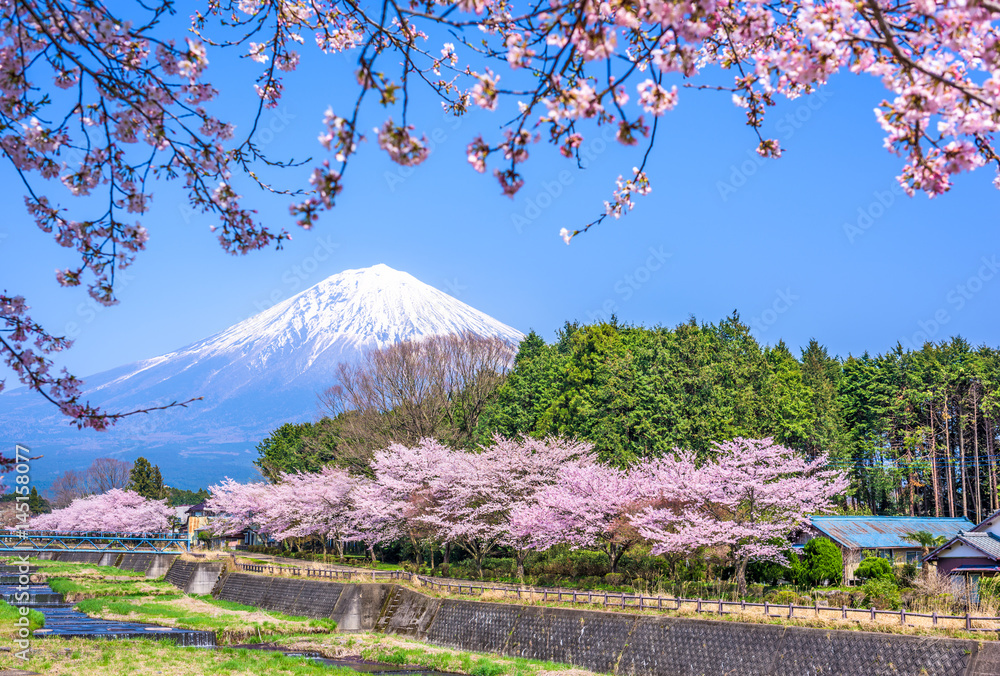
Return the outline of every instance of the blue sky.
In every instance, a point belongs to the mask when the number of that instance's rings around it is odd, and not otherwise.
[[[640,151],[609,144],[593,133],[584,145],[595,159],[582,171],[547,145],[534,145],[523,190],[512,200],[501,195],[494,178],[475,173],[465,161],[465,146],[479,131],[494,132],[509,115],[475,113],[459,121],[443,117],[433,100],[418,95],[410,120],[435,143],[429,161],[413,170],[398,168],[369,140],[348,171],[339,204],[306,233],[288,217],[288,198],[247,192],[247,201],[271,227],[287,226],[294,238],[284,249],[234,257],[222,252],[209,230],[212,220],[188,213],[177,185],[159,185],[146,223],[150,244],[122,280],[119,307],[96,308],[81,289],[61,289],[54,280],[54,269],[74,261],[24,213],[21,184],[6,166],[0,171],[7,213],[0,227],[0,287],[27,296],[35,317],[53,332],[72,335],[77,343],[59,362],[81,376],[172,350],[221,330],[341,270],[381,263],[400,269],[525,332],[532,328],[550,341],[566,320],[592,321],[614,313],[625,323],[674,325],[691,317],[715,322],[737,309],[765,344],[783,340],[795,350],[814,336],[836,354],[883,352],[901,340],[904,345],[961,334],[974,344],[998,345],[996,309],[1000,303],[999,248],[996,235],[998,196],[990,169],[958,179],[952,192],[939,198],[905,197],[894,182],[902,161],[886,152],[872,110],[886,94],[878,81],[845,74],[811,97],[781,102],[770,114],[764,135],[778,138],[787,151],[779,161],[756,158],[756,138],[727,94],[682,90],[679,106],[661,120],[658,142],[647,170],[654,188],[626,218],[608,221],[565,246],[557,232],[591,221],[613,189],[615,178],[637,164]],[[352,92],[348,62],[306,50],[302,68],[288,78],[284,103],[263,115],[259,141],[278,157],[323,158],[316,139],[326,107],[345,110]],[[228,86],[218,107],[244,128],[250,121],[254,64],[213,63],[208,70]],[[289,188],[305,183],[307,168],[266,175]],[[372,103],[364,126],[370,129],[382,119]]]

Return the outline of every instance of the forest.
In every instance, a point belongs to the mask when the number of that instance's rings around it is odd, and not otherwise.
[[[396,441],[407,444],[429,435],[455,448],[487,445],[493,435],[544,437],[555,434],[592,443],[602,462],[621,468],[687,448],[704,460],[715,444],[738,437],[771,438],[810,457],[828,452],[834,467],[848,471],[851,485],[842,505],[845,509],[886,515],[965,516],[975,523],[997,509],[997,430],[1000,419],[1000,352],[988,346],[972,346],[960,336],[909,351],[898,344],[879,354],[834,356],[815,338],[795,354],[786,344],[761,345],[736,313],[717,323],[698,323],[694,318],[673,328],[629,326],[615,320],[587,325],[567,323],[550,344],[533,332],[525,337],[504,377],[467,375],[459,380],[442,373],[448,387],[428,387],[395,401],[363,399],[334,387],[323,396],[331,415],[315,423],[282,426],[259,444],[257,465],[268,479],[290,470],[314,471],[325,463],[356,468],[378,448],[364,445],[372,428],[402,430]],[[385,371],[369,380],[400,378],[402,373]],[[373,373],[384,360],[366,365]]]

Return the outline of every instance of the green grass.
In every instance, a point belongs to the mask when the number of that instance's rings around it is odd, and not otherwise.
[[[12,636],[16,630],[14,623],[22,616],[19,609],[4,601],[0,600],[0,635],[7,635]],[[44,627],[45,621],[44,615],[40,612],[34,609],[29,609],[27,615],[29,622],[29,630],[33,631],[36,629]]]
[[[110,566],[101,566],[90,564],[64,562],[38,559],[28,559],[32,568],[49,575],[77,574],[86,569],[93,570],[96,575],[104,577],[111,576],[124,577],[122,576],[144,578],[146,573],[139,571],[125,570]]]
[[[103,676],[110,674],[125,676],[153,676],[159,674],[169,674],[173,676],[196,676],[222,674],[233,674],[261,676],[357,676],[356,672],[346,669],[329,667],[301,657],[290,657],[277,653],[228,648],[209,650],[179,647],[168,641],[157,641],[142,639],[122,641],[88,641],[84,639],[47,639],[33,641],[31,659],[26,663],[18,663],[16,667],[53,675],[78,676]]]
[[[55,592],[63,594],[68,601],[72,601],[90,598],[114,596],[121,597],[146,595],[169,596],[178,596],[178,589],[174,586],[161,580],[148,580],[144,578],[132,580],[107,581],[85,577],[76,577],[70,578],[56,577],[46,581]]]
[[[267,638],[334,632],[337,623],[328,619],[313,619],[263,611],[252,607],[204,597],[194,597],[220,609],[220,613],[199,612],[170,602],[185,598],[181,593],[170,596],[93,598],[78,602],[77,608],[88,615],[101,617],[122,616],[140,621],[216,633],[218,643],[240,642],[250,639],[263,640]],[[247,617],[250,612],[264,613],[268,619],[263,621]]]
[[[471,676],[533,676],[539,672],[575,669],[570,665],[516,657],[494,658],[474,653],[425,648],[411,643],[404,647],[389,643],[384,645],[380,637],[376,637],[373,645],[362,649],[361,654],[365,659],[396,665],[417,665],[431,669],[469,674]]]

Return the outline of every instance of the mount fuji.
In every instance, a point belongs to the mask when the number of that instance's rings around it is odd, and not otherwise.
[[[283,422],[303,422],[318,417],[316,395],[334,383],[337,364],[356,360],[367,351],[404,341],[463,332],[498,337],[516,345],[523,336],[520,332],[405,273],[381,264],[368,268],[343,271],[286,300],[215,335],[175,351],[87,377],[84,398],[108,411],[135,410],[203,396],[191,405],[123,419],[108,432],[78,431],[50,404],[25,387],[0,394],[0,442],[8,448],[19,442],[45,457],[34,464],[33,482],[43,487],[64,470],[86,468],[95,457],[105,456],[131,460],[140,455],[161,466],[166,482],[186,489],[206,485],[228,475],[241,480],[254,476],[255,445]]]

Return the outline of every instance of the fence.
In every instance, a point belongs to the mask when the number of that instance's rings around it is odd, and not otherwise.
[[[13,552],[25,550],[53,551],[102,552],[122,551],[127,552],[169,553],[179,553],[188,551],[188,543],[186,537],[172,533],[148,533],[144,534],[130,533],[99,532],[73,533],[55,531],[4,530],[0,532],[0,552]]]
[[[271,575],[290,575],[314,578],[343,579],[373,582],[403,580],[431,589],[459,595],[479,595],[500,592],[502,598],[515,598],[519,600],[595,606],[616,610],[692,612],[719,616],[737,614],[761,614],[766,617],[792,619],[822,619],[889,624],[901,626],[1000,632],[1000,617],[984,617],[971,615],[944,615],[936,613],[918,613],[905,610],[887,610],[824,606],[817,601],[809,606],[738,601],[694,599],[597,591],[556,589],[479,584],[428,577],[402,571],[353,570],[287,567],[253,564],[236,564],[243,571]]]

